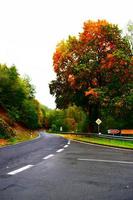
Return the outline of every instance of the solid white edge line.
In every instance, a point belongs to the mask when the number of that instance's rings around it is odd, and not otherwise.
[[[14,175],[21,172],[34,166],[35,165],[28,165],[23,167],[8,173],[6,174],[10,175]]]
[[[133,152],[133,150],[131,149],[126,148],[128,149],[124,148],[126,149],[120,147],[116,147],[104,145],[100,144],[102,145],[98,144],[97,144],[86,142],[76,140],[72,140],[71,138],[71,141],[78,143],[84,144],[88,145],[95,146],[102,148],[115,149],[116,150],[125,151],[129,151]]]
[[[63,151],[65,149],[60,149],[56,151],[58,153]]]
[[[70,139],[68,142],[68,146],[70,143]]]
[[[50,158],[54,156],[54,154],[51,154],[43,158],[45,160]]]
[[[82,159],[78,158],[79,161],[85,161],[96,162],[100,162],[113,163],[126,164],[133,164],[133,162],[127,161],[122,161],[112,160],[108,160],[94,159]]]

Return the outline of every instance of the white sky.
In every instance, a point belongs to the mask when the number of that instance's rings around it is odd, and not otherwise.
[[[76,35],[82,31],[83,22],[89,19],[95,20],[100,19],[105,19],[111,22],[118,24],[121,29],[125,27],[129,20],[133,20],[133,0],[62,0],[0,0],[0,63],[5,63],[10,66],[15,63],[21,75],[27,74],[31,79],[32,84],[36,86],[36,98],[42,103],[50,108],[55,108],[54,99],[49,93],[48,83],[54,79],[55,75],[53,71],[52,64],[52,56],[56,46],[57,42],[63,39],[67,38],[67,36],[72,34]]]

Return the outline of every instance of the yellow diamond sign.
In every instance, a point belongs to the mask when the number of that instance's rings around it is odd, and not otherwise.
[[[96,122],[99,126],[102,122],[99,118],[96,120]]]

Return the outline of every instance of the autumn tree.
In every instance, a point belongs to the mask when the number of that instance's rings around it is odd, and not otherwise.
[[[65,114],[65,118],[64,121],[67,126],[69,131],[80,132],[84,132],[86,131],[87,123],[87,117],[85,113],[81,108],[74,105],[73,106],[69,106],[68,108],[64,110]]]
[[[70,106],[66,109],[62,110],[58,109],[56,110],[52,110],[50,109],[46,111],[46,117],[48,124],[48,128],[52,129],[52,131],[57,131],[57,132],[61,130],[62,129],[63,132],[72,132],[70,131],[77,132],[84,132],[86,131],[87,123],[87,117],[85,113],[82,109],[83,108],[78,107],[74,105],[75,106]],[[61,126],[62,128],[60,129]]]
[[[90,121],[90,129],[94,128],[95,120],[103,114],[105,109],[107,115],[112,113],[113,115],[121,118],[125,115],[125,111],[131,114],[132,106],[128,104],[128,96],[131,102],[132,80],[133,59],[129,42],[125,37],[122,37],[121,32],[117,25],[109,23],[104,20],[99,20],[95,22],[90,20],[85,22],[83,28],[83,32],[80,33],[78,37],[73,36],[69,36],[67,40],[63,40],[57,45],[56,50],[53,56],[53,64],[54,70],[56,74],[56,80],[51,81],[50,86],[50,93],[55,96],[57,108],[65,108],[69,105],[74,103],[78,106],[80,106],[88,113]]]

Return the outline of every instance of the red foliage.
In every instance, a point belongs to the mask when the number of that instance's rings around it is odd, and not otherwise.
[[[99,85],[98,84],[98,82],[96,78],[95,77],[92,81],[92,85],[95,86]]]
[[[58,67],[60,66],[58,66],[60,61],[61,55],[61,51],[60,53],[57,49],[53,56],[53,61],[54,71],[57,72],[58,72]]]

